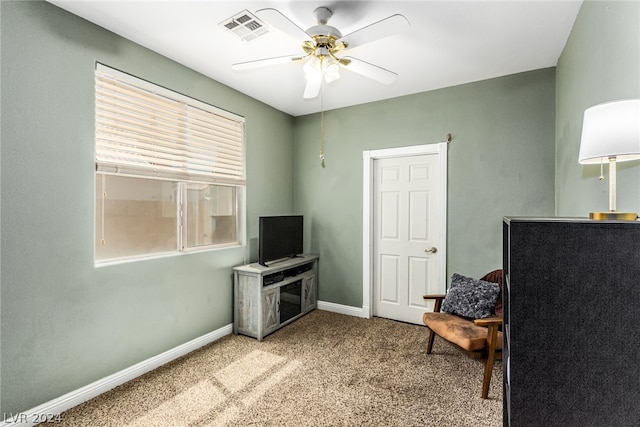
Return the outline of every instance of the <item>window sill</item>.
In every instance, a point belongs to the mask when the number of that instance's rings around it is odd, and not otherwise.
[[[130,263],[145,261],[160,259],[174,257],[215,251],[242,247],[242,245],[237,242],[226,244],[207,247],[201,247],[189,248],[182,251],[179,251],[132,257],[111,259],[100,261],[95,261],[94,266],[95,268],[99,268]]]

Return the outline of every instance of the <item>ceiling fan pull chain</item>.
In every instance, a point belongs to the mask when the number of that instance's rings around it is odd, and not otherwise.
[[[324,113],[323,100],[324,86],[324,82],[321,82],[320,98],[321,108],[321,119],[320,142],[320,152],[319,156],[322,169],[325,168],[325,162],[324,145],[325,141],[324,126]]]

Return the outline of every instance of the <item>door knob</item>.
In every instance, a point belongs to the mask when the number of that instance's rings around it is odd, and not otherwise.
[[[425,249],[425,252],[428,253],[435,253],[437,252],[437,248],[436,247],[432,247],[429,249]]]

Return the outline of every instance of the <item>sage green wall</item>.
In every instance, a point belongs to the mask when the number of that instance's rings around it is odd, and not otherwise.
[[[1,143],[1,281],[1,413],[14,413],[32,408],[232,322],[232,266],[241,264],[251,249],[230,249],[96,268],[93,261],[94,233],[94,67],[96,60],[246,117],[248,182],[247,189],[249,238],[252,242],[257,237],[257,217],[264,213],[289,213],[293,208],[292,162],[293,118],[45,2],[1,2]]]
[[[595,1],[587,0],[583,4],[575,22],[571,33],[557,66],[556,166],[556,213],[560,216],[587,216],[590,211],[608,211],[608,180],[599,181],[600,167],[596,165],[579,165],[578,158],[584,110],[589,107],[604,102],[621,99],[640,98],[640,1]],[[619,211],[640,212],[640,161],[633,161],[618,164],[618,202],[617,207]]]
[[[549,68],[332,111],[325,112],[326,168],[321,168],[318,157],[320,142],[320,116],[316,114],[295,118],[295,209],[305,215],[308,250],[320,254],[319,299],[355,307],[362,307],[362,154],[365,150],[427,144],[443,141],[448,132],[453,136],[448,153],[448,276],[455,272],[478,277],[502,265],[502,217],[508,215],[554,215],[554,166],[555,68]]]

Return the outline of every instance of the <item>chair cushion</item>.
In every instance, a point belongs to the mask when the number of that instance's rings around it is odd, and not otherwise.
[[[436,312],[425,312],[423,315],[423,323],[435,333],[446,340],[454,343],[465,350],[472,351],[481,350],[487,346],[488,342],[488,328],[476,325],[471,321],[448,313]],[[496,349],[502,349],[502,332],[498,331],[498,336],[496,345]]]
[[[464,317],[470,319],[477,319],[491,317],[493,316],[500,288],[498,284],[484,281],[454,273],[452,277],[451,285],[442,304],[442,311]]]

